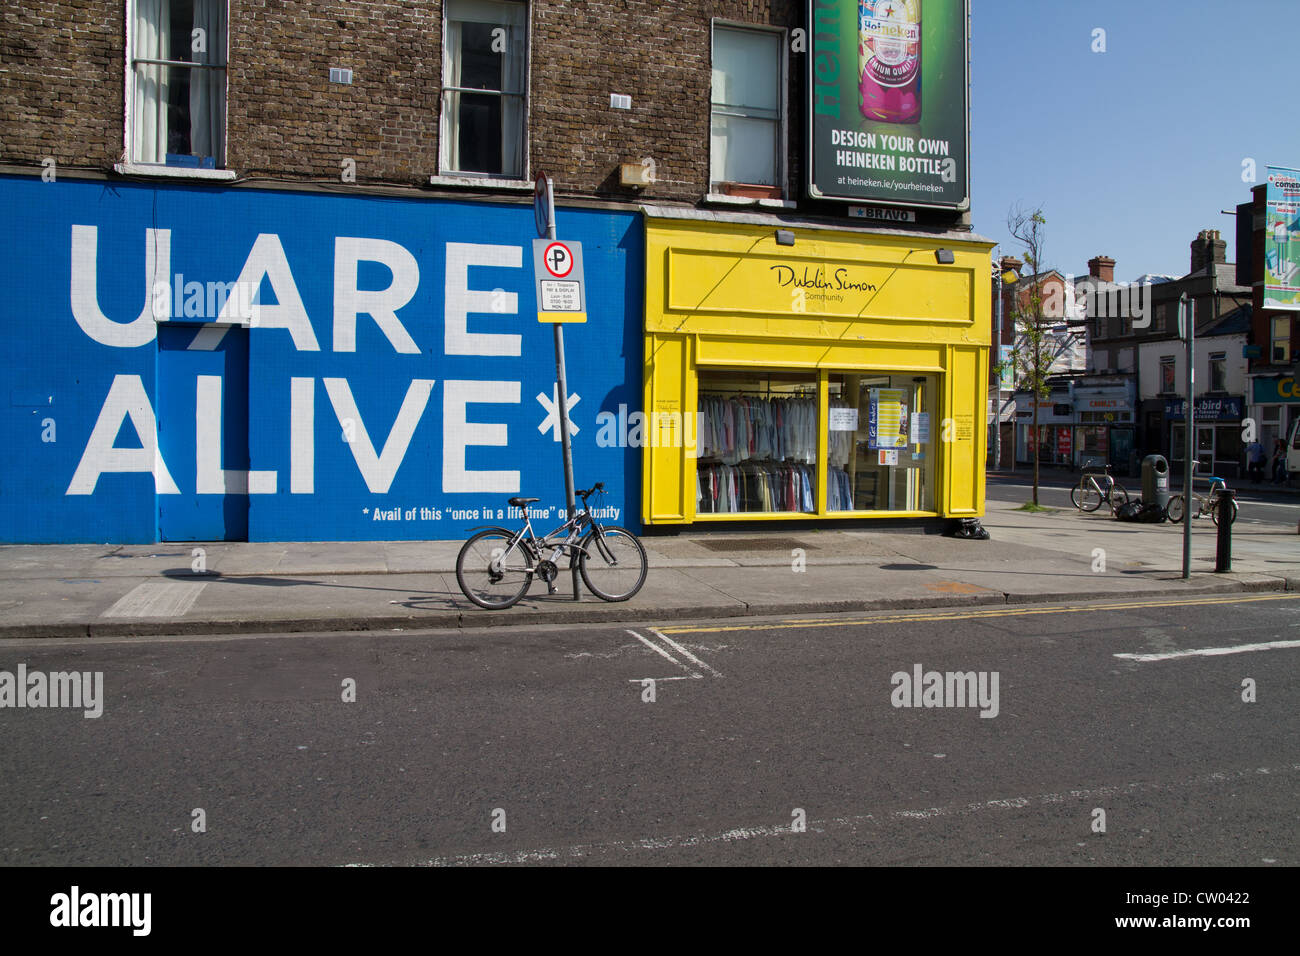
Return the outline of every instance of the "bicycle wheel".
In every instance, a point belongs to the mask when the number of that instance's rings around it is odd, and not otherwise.
[[[579,567],[583,580],[590,591],[605,601],[616,602],[628,600],[640,590],[647,576],[648,564],[646,553],[638,538],[626,529],[615,526],[604,526],[600,535],[593,529],[581,542],[583,551],[579,558]]]
[[[1169,521],[1173,523],[1179,523],[1183,520],[1184,514],[1184,500],[1181,494],[1176,494],[1171,496],[1166,509],[1166,513]]]
[[[491,610],[508,608],[518,602],[528,591],[536,563],[535,554],[528,541],[520,540],[503,566],[501,558],[509,548],[515,533],[503,528],[491,528],[479,532],[467,540],[460,550],[456,565],[456,575],[459,586],[467,598],[480,607]]]
[[[1121,506],[1128,503],[1130,499],[1126,490],[1116,482],[1112,487],[1109,496],[1112,509],[1116,509]]]
[[[1081,511],[1092,512],[1099,508],[1103,498],[1095,482],[1085,479],[1080,484],[1073,487],[1070,495],[1072,504]]]
[[[1220,523],[1219,510],[1221,506],[1223,499],[1217,499],[1214,507],[1211,512],[1213,522],[1217,525]],[[1237,502],[1233,500],[1230,506],[1229,525],[1235,522],[1239,509]]]

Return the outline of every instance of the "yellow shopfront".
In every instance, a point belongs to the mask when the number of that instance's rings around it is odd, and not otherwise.
[[[875,229],[852,231],[743,215],[729,222],[709,213],[648,208],[644,398],[648,428],[644,459],[642,517],[647,526],[763,519],[977,517],[983,513],[985,432],[990,326],[989,254],[993,244],[969,233],[926,234]]]

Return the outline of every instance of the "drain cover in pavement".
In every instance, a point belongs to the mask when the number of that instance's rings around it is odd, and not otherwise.
[[[697,539],[697,543],[710,550],[721,552],[744,551],[789,551],[799,547],[805,550],[818,550],[817,546],[812,545],[790,538],[763,537],[759,538],[728,538]]]

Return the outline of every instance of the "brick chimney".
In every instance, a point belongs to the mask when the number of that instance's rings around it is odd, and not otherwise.
[[[1014,271],[1018,273],[1023,265],[1022,261],[1013,256],[1003,256],[999,261],[999,266],[1002,272],[1010,271]]]
[[[1113,278],[1115,259],[1100,254],[1087,261],[1089,276],[1102,282],[1109,283],[1114,282]]]
[[[1191,272],[1195,273],[1205,268],[1208,262],[1222,263],[1226,262],[1226,242],[1220,238],[1220,230],[1202,230],[1190,245],[1191,253]]]

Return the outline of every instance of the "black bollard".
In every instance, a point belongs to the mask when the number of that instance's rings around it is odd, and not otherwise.
[[[1221,490],[1217,504],[1218,514],[1218,526],[1216,560],[1215,573],[1231,572],[1231,530],[1234,507],[1235,491],[1226,488]]]

